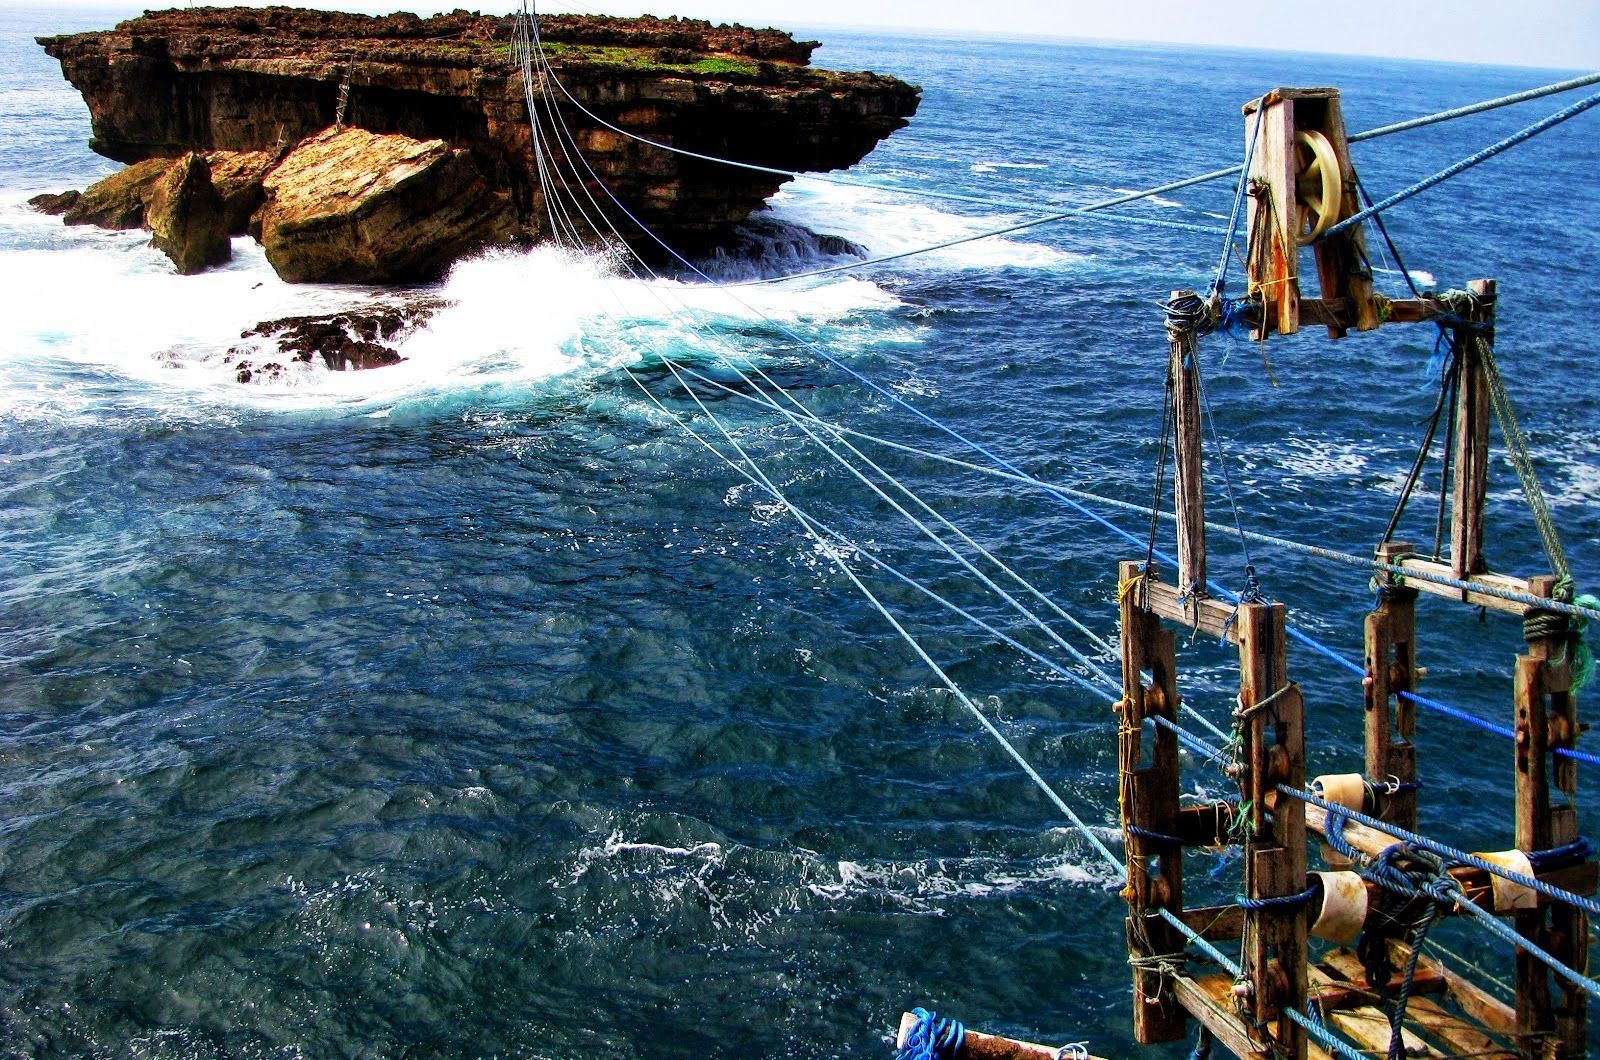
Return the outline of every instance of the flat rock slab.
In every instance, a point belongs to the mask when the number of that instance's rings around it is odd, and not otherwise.
[[[511,239],[516,233],[515,217],[505,197],[494,192],[468,150],[453,148],[443,140],[418,140],[398,134],[380,135],[361,128],[329,128],[302,141],[263,179],[265,202],[259,215],[261,241],[269,262],[285,281],[378,284],[436,280],[454,260],[484,246]]]

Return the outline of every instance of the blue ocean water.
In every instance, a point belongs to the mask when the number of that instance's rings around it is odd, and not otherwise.
[[[660,365],[663,354],[737,384],[733,364],[758,364],[823,416],[878,435],[950,451],[938,434],[793,342],[773,320],[1039,475],[1134,501],[1149,495],[1166,348],[1157,304],[1171,289],[1204,285],[1222,250],[1219,238],[1101,222],[1054,227],[797,287],[658,291],[549,250],[468,262],[441,286],[453,302],[389,370],[240,386],[223,355],[256,320],[362,303],[372,291],[282,286],[247,243],[227,270],[182,279],[137,235],[67,229],[24,208],[28,195],[81,185],[115,168],[87,151],[88,113],[31,36],[107,25],[131,11],[0,11],[0,796],[0,1032],[8,1055],[261,1056],[880,1056],[901,1010],[923,1003],[983,1027],[1120,1056],[1131,1050],[1121,899],[1105,868],[795,525],[652,406],[621,369],[634,368],[666,405],[705,429],[709,421]],[[1083,202],[1238,160],[1244,143],[1239,104],[1276,84],[1337,84],[1353,130],[1554,80],[1552,72],[1307,56],[821,31],[820,64],[893,73],[926,87],[921,114],[858,169],[881,183],[1018,201]],[[1588,115],[1393,212],[1392,231],[1424,285],[1500,280],[1499,354],[1581,586],[1600,584],[1600,424],[1588,314],[1600,261],[1600,140]],[[1360,552],[1380,534],[1432,399],[1427,329],[1395,328],[1334,343],[1314,329],[1266,350],[1218,337],[1205,346],[1216,431],[1248,526]],[[1108,840],[1116,826],[1114,733],[1106,705],[863,567],[863,578]],[[1105,637],[1114,633],[1115,564],[1136,551],[1051,500],[990,478],[875,450],[904,481]],[[704,401],[798,503],[995,622],[1004,613],[849,475],[760,407],[708,391]],[[1476,850],[1510,846],[1510,751],[1499,738],[1425,713],[1419,738],[1425,829]],[[1011,213],[802,180],[773,201],[778,217],[891,253],[1004,223]],[[1425,600],[1421,651],[1430,694],[1501,723],[1509,720],[1516,626]],[[1369,597],[1362,574],[1259,548],[1257,569],[1304,629],[1354,658]],[[1375,194],[1389,192],[1555,108],[1550,101],[1358,146],[1357,163]],[[1315,773],[1358,766],[1361,690],[1329,661],[1297,649],[1291,667],[1307,691]],[[1540,551],[1511,467],[1493,467],[1491,561],[1502,570],[1534,570]],[[1204,641],[1184,645],[1185,694],[1214,719],[1227,711],[1228,653]],[[1231,191],[1221,183],[1130,208],[1149,217],[1222,225]],[[1444,932],[1451,945],[1506,969],[1507,956],[1465,932]],[[1217,541],[1216,576],[1242,583],[1237,546]],[[1222,781],[1191,762],[1190,791],[1220,794]],[[1579,813],[1600,814],[1587,773]]]

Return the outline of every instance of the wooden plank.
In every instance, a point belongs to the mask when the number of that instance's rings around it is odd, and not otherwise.
[[[1170,979],[1150,963],[1163,958],[1177,958],[1184,944],[1176,929],[1159,918],[1146,915],[1153,909],[1182,910],[1182,848],[1139,833],[1172,836],[1177,826],[1181,777],[1177,735],[1165,727],[1153,726],[1148,736],[1149,763],[1145,765],[1146,719],[1157,717],[1175,720],[1179,702],[1176,680],[1175,640],[1156,615],[1140,606],[1138,590],[1120,593],[1123,697],[1119,704],[1119,798],[1126,851],[1129,954],[1133,957],[1134,1033],[1141,1045],[1172,1041],[1184,1037],[1188,1028],[1182,1008],[1175,1002]],[[1119,566],[1119,586],[1140,577],[1140,564],[1126,561]]]
[[[1174,330],[1169,327],[1169,380],[1172,386],[1175,425],[1174,444],[1174,487],[1177,530],[1178,585],[1190,600],[1208,597],[1203,466],[1204,431],[1198,366],[1195,362],[1197,339],[1195,330]],[[1178,290],[1170,293],[1173,300],[1195,296],[1193,291]]]
[[[1332,973],[1353,983],[1360,983],[1364,988],[1366,981],[1366,971],[1356,953],[1351,950],[1342,948],[1330,951],[1323,956],[1320,965]],[[1411,993],[1418,995],[1445,993],[1447,985],[1441,970],[1436,967],[1426,967],[1419,962],[1413,980]],[[1398,991],[1403,983],[1403,973],[1398,965],[1388,985],[1391,996]],[[1377,996],[1368,990],[1369,996]]]
[[[1198,907],[1184,910],[1177,915],[1187,926],[1210,942],[1234,941],[1241,937],[1244,923],[1243,911],[1236,903],[1223,906]]]
[[[1384,1012],[1371,1004],[1376,997],[1343,975],[1334,976],[1319,968],[1314,967],[1308,970],[1313,991],[1326,991],[1335,995],[1341,990],[1349,993],[1354,998],[1365,999],[1351,1006],[1325,1009],[1325,1021],[1360,1046],[1386,1056],[1391,1033],[1390,1025]],[[1408,1028],[1402,1028],[1402,1037],[1409,1056],[1437,1057],[1442,1056]]]
[[[1206,976],[1197,980],[1182,975],[1175,979],[1174,992],[1186,1010],[1211,1032],[1218,1042],[1243,1060],[1267,1060],[1272,1055],[1269,1049],[1255,1041],[1247,1028],[1232,1011],[1233,999],[1231,995],[1232,982],[1227,976]]]
[[[1515,1035],[1517,1028],[1517,1018],[1514,1009],[1436,959],[1423,954],[1419,961],[1419,967],[1437,971],[1444,979],[1449,997],[1472,1019],[1493,1033],[1501,1035]],[[1399,964],[1408,960],[1411,952],[1409,946],[1393,940],[1390,944],[1391,959]]]
[[[1455,1056],[1468,1056],[1483,1060],[1517,1060],[1519,1054],[1503,1042],[1491,1036],[1480,1027],[1467,1019],[1449,1012],[1432,1000],[1422,997],[1412,997],[1408,1006],[1408,1013],[1412,1018],[1411,1024],[1427,1036],[1439,1042]]]
[[[1238,632],[1234,619],[1236,608],[1231,604],[1225,604],[1209,598],[1185,598],[1182,592],[1174,586],[1150,577],[1142,588],[1149,609],[1164,619],[1176,622],[1197,630],[1202,634],[1238,644]]]
[[[1481,572],[1460,579],[1450,565],[1412,556],[1408,556],[1392,561],[1403,568],[1429,574],[1454,577],[1472,584],[1477,584],[1524,593],[1529,593],[1529,580],[1501,574]],[[1497,597],[1419,579],[1404,582],[1411,589],[1522,617],[1527,605]]]
[[[1459,327],[1456,340],[1459,359],[1459,376],[1454,417],[1454,477],[1452,485],[1451,534],[1452,573],[1459,579],[1488,570],[1484,557],[1484,509],[1487,492],[1488,453],[1490,409],[1489,387],[1478,334]],[[1467,286],[1472,293],[1488,300],[1473,316],[1475,320],[1492,324],[1495,280],[1472,280]]]
[[[1391,1029],[1386,1014],[1379,1009],[1370,1006],[1351,1010],[1336,1011],[1329,1014],[1329,1023],[1359,1046],[1386,1056],[1391,1034]],[[1408,1057],[1442,1057],[1446,1055],[1430,1046],[1408,1028],[1402,1028],[1402,1037]]]
[[[1076,1055],[1079,1060],[1102,1060],[1084,1052],[1074,1053],[1064,1047],[1050,1047],[981,1032],[968,1028],[961,1050],[956,1054],[959,1060],[1069,1060]],[[917,1018],[913,1013],[903,1013],[896,1037],[896,1050],[900,1049],[917,1022]]]
[[[1299,325],[1298,241],[1295,230],[1298,221],[1295,189],[1294,98],[1279,90],[1245,106],[1245,134],[1247,149],[1252,136],[1257,140],[1248,175],[1250,185],[1247,245],[1257,249],[1253,259],[1247,260],[1248,294],[1262,301],[1262,323],[1253,336],[1260,339],[1271,333],[1294,334]]]

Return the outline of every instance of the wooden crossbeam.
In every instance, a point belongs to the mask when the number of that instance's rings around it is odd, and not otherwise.
[[[1238,634],[1234,605],[1203,597],[1186,596],[1178,587],[1160,581],[1153,577],[1147,577],[1136,592],[1144,594],[1144,601],[1149,610],[1163,619],[1173,621],[1197,630],[1202,634],[1238,644]]]
[[[1402,556],[1390,561],[1405,569],[1431,575],[1452,577],[1470,584],[1481,585],[1495,589],[1531,594],[1530,579],[1488,572],[1473,573],[1465,576],[1458,576],[1451,565],[1414,556]],[[1405,581],[1405,585],[1420,592],[1455,600],[1520,617],[1526,611],[1526,605],[1500,597],[1458,588],[1418,578]]]

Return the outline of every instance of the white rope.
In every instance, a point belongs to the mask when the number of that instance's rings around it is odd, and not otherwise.
[[[804,431],[813,442],[982,582],[986,586],[1108,687],[1120,690],[1120,683],[1095,664],[1093,660],[1062,637],[1046,622],[994,581],[932,529],[891,497],[825,440],[807,427],[806,422],[767,396],[760,386],[745,373],[732,358],[727,362],[744,382],[763,397],[767,405]],[[910,488],[847,442],[846,446],[860,459],[919,507],[976,550],[1005,574],[1079,630],[1089,636],[1105,651],[1113,650],[1107,642],[1096,635],[1023,577],[927,503]],[[751,367],[775,390],[800,409],[807,419],[816,419],[815,415],[756,364]],[[599,230],[561,176],[561,182],[579,211],[599,235]],[[543,55],[536,27],[532,34],[533,47],[542,61]],[[554,126],[563,156],[572,164],[572,157]],[[580,179],[580,183],[603,220],[606,216]],[[604,221],[614,235],[626,247],[626,243],[609,220]],[[559,117],[559,109],[553,107],[546,95],[546,107]],[[561,128],[571,140],[570,130],[561,118]],[[676,366],[663,356],[676,375]],[[665,303],[658,293],[657,299]]]

